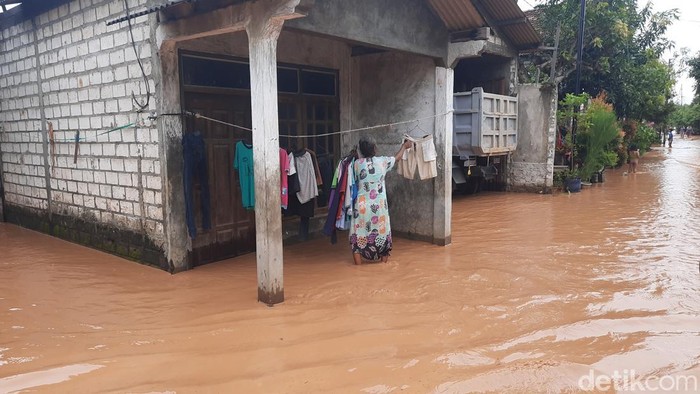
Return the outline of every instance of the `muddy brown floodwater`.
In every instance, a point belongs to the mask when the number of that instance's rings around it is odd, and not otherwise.
[[[455,197],[453,209],[453,244],[445,247],[398,239],[389,264],[353,266],[347,244],[319,239],[285,248],[286,303],[270,308],[256,302],[256,268],[253,254],[173,275],[7,224],[0,224],[0,392],[78,393],[82,392],[147,393],[233,392],[250,393],[366,392],[457,393],[476,391],[511,392],[575,392],[589,388],[625,390],[625,386],[604,386],[606,376],[621,384],[644,378],[643,384],[626,388],[673,388],[694,393],[693,380],[700,380],[700,159],[700,137],[693,140],[676,139],[673,149],[657,148],[642,158],[638,174],[626,176],[622,170],[606,171],[605,183],[585,187],[581,193],[546,195],[495,193]]]

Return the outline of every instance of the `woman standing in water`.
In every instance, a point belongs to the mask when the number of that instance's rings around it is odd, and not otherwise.
[[[354,161],[353,169],[358,190],[358,194],[354,204],[350,230],[350,241],[355,265],[360,265],[363,258],[367,260],[387,262],[392,246],[391,228],[386,193],[385,179],[386,173],[394,167],[396,161],[400,159],[404,151],[412,146],[411,141],[405,141],[395,156],[376,156],[376,144],[365,137],[359,141],[359,150],[362,157]]]

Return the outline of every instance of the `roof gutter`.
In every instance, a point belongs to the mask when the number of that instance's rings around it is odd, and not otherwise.
[[[172,0],[162,4],[150,7],[145,10],[135,13],[131,13],[127,12],[125,16],[109,21],[105,24],[108,26],[125,21],[150,14],[183,3],[190,3],[198,1],[196,0]]]

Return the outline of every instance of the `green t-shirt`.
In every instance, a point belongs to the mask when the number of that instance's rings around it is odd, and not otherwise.
[[[247,145],[244,141],[240,141],[236,144],[233,168],[238,170],[242,199],[243,208],[253,210],[255,205],[254,184],[253,150],[251,145]]]

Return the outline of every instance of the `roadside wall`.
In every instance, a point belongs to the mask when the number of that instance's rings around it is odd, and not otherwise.
[[[0,158],[5,196],[5,217],[8,221],[134,259],[168,268],[163,255],[163,202],[158,131],[147,118],[149,109],[155,108],[155,84],[151,76],[151,48],[147,16],[132,20],[133,45],[127,21],[107,27],[106,22],[125,15],[124,3],[106,0],[75,0],[18,24],[0,29]],[[146,0],[133,0],[128,3],[132,10],[143,9]],[[139,103],[147,104],[143,113],[138,113],[131,92]],[[49,121],[53,127],[54,141],[49,141]],[[79,130],[80,138],[76,154],[75,137]],[[144,76],[136,58],[142,61]]]
[[[542,192],[547,193],[551,192],[553,181],[554,155],[556,134],[557,88],[535,84],[519,85],[518,94],[519,99],[518,140],[517,147],[509,167],[509,190],[516,191]]]

